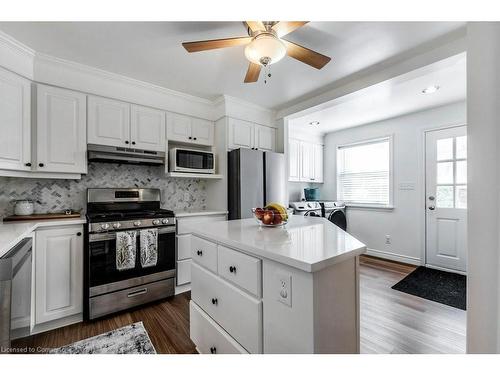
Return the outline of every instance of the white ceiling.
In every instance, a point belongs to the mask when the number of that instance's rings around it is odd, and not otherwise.
[[[322,109],[304,116],[295,118],[289,122],[292,128],[315,133],[326,133],[378,121],[459,101],[466,99],[466,53],[458,55],[438,62],[345,96],[322,105]],[[423,94],[421,90],[432,85],[437,85],[441,88],[433,94]],[[320,125],[309,125],[313,121],[319,121]]]
[[[332,57],[332,61],[319,71],[288,57],[271,67],[272,77],[266,86],[262,80],[254,84],[244,84],[243,80],[247,67],[243,46],[189,54],[181,47],[181,42],[188,41],[240,36],[246,35],[242,22],[0,22],[0,29],[38,52],[88,65],[179,91],[210,99],[224,94],[240,98],[269,108],[278,109],[285,107],[287,103],[316,92],[340,79],[460,28],[465,23],[453,22],[312,22],[289,35],[287,39]]]

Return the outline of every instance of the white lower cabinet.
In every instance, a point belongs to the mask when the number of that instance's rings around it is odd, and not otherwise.
[[[52,227],[37,230],[35,236],[34,262],[35,294],[35,326],[76,315],[76,321],[81,320],[83,308],[83,225],[78,225],[59,227]]]

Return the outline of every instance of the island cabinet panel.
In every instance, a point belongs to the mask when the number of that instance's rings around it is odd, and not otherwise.
[[[200,307],[230,335],[242,346],[250,353],[262,353],[262,302],[228,283],[195,263],[192,264],[192,288],[191,297],[194,302]]]
[[[261,297],[261,260],[257,258],[238,252],[223,246],[219,246],[218,251],[218,274],[222,277],[258,297]]]
[[[194,261],[195,262],[205,267],[211,271],[215,273],[217,272],[217,245],[214,243],[205,240],[195,236],[192,237],[191,243],[191,247],[192,251],[191,256]]]
[[[202,354],[248,354],[248,352],[240,345],[198,306],[191,301],[190,304],[190,337],[192,341],[196,343],[197,350]]]

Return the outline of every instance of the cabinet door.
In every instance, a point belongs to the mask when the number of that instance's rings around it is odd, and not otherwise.
[[[312,144],[305,142],[300,142],[300,153],[301,157],[300,166],[300,181],[311,181],[311,178],[313,178],[313,161],[314,155],[313,151]]]
[[[84,228],[80,225],[67,227],[59,227],[37,230],[35,242],[35,323],[38,324],[82,313],[83,295],[83,238],[82,233]]]
[[[242,148],[254,148],[254,124],[250,122],[231,118],[229,118],[229,127],[228,132],[229,138],[228,143],[230,149]]]
[[[126,147],[130,139],[130,104],[114,100],[98,97],[89,96],[88,101],[88,143],[92,144],[113,146],[122,147]]]
[[[214,145],[214,123],[210,121],[202,119],[193,118],[191,124],[191,135],[193,143],[210,146]]]
[[[36,139],[36,169],[41,172],[87,173],[87,165],[86,152],[87,148],[86,135],[86,95],[73,91],[42,85],[37,85],[37,116]]]
[[[191,124],[192,118],[188,116],[172,113],[168,114],[167,135],[167,139],[170,141],[191,142]]]
[[[131,116],[130,139],[132,147],[145,150],[158,151],[165,151],[165,140],[166,136],[165,129],[165,112],[151,108],[134,105],[131,106]]]
[[[31,86],[29,81],[10,72],[0,69],[0,169],[30,170],[31,156],[31,96],[30,94]]]
[[[263,126],[259,125],[255,125],[255,131],[254,129],[255,136],[254,147],[260,150],[267,151],[275,151],[276,147],[276,129],[271,127]]]
[[[317,183],[323,183],[323,145],[319,144],[314,144],[312,145],[313,153],[313,161],[314,159],[313,165],[314,169],[313,176],[313,181]]]
[[[289,142],[288,159],[289,157],[289,181],[299,181],[300,179],[301,164],[300,149],[300,143],[298,140],[290,139]]]

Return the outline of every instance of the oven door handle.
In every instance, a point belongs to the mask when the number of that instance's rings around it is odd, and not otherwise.
[[[102,233],[93,233],[89,235],[89,242],[96,242],[100,241],[111,240],[116,238],[116,233],[118,232],[106,232]],[[168,227],[158,228],[158,234],[175,233],[175,226],[170,226]],[[136,230],[132,230],[140,233],[140,229]],[[151,228],[146,228],[149,229]]]

